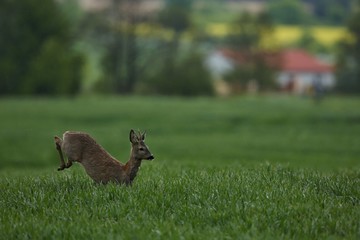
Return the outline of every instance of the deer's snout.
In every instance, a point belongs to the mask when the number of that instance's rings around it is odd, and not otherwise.
[[[153,160],[155,158],[153,157],[155,156],[151,155],[146,159],[149,160]]]

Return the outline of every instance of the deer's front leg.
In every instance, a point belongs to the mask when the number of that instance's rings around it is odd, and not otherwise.
[[[55,136],[55,144],[56,148],[59,153],[60,159],[60,164],[61,162],[59,169],[58,167],[58,171],[60,171],[66,168],[67,167],[64,160],[63,154],[61,149],[61,145],[62,141],[59,137]]]

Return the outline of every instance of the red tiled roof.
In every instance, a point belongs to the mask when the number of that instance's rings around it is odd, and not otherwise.
[[[275,68],[283,71],[300,72],[314,72],[318,73],[327,72],[333,72],[334,68],[331,64],[327,64],[322,62],[304,50],[298,49],[289,49],[274,53],[261,53],[267,63]],[[221,49],[220,52],[226,57],[233,60],[238,64],[242,64],[248,60],[247,56],[244,53],[233,51],[229,49]]]
[[[312,56],[310,54],[303,50],[297,49],[293,49],[291,50],[285,50],[280,53],[281,55],[280,69],[285,71],[302,72],[333,72],[333,66],[329,64],[324,63]]]

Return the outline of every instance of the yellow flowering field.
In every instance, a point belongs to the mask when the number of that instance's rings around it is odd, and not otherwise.
[[[327,46],[331,46],[340,40],[344,38],[348,37],[348,33],[345,27],[337,27],[317,26],[311,27],[307,29],[297,26],[279,25],[275,27],[273,35],[271,39],[267,39],[266,42],[276,43],[276,45],[288,45],[293,43],[299,40],[303,35],[308,30],[318,42],[322,44]],[[230,30],[227,24],[216,23],[214,24],[209,24],[206,30],[210,34],[218,37],[222,37],[229,34]]]

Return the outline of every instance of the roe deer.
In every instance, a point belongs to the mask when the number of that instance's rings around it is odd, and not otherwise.
[[[114,182],[128,185],[132,183],[139,169],[142,160],[151,160],[155,159],[144,142],[145,138],[145,133],[138,132],[138,135],[131,129],[129,138],[130,138],[131,145],[130,160],[125,164],[121,163],[113,157],[89,135],[87,133],[67,131],[63,134],[63,140],[55,135],[55,143],[57,151],[59,152],[61,165],[58,169],[59,171],[71,167],[73,162],[77,162],[81,163],[90,177],[97,183],[103,183]],[[63,153],[68,157],[68,162],[65,164]]]

